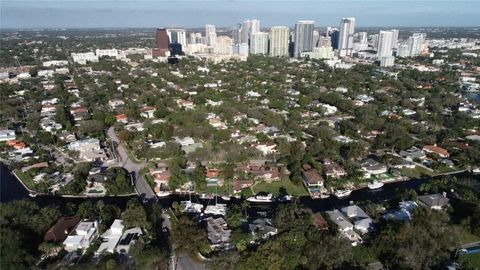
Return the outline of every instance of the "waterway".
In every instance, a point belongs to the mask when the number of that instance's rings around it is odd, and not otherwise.
[[[372,202],[380,202],[395,198],[399,190],[408,189],[413,189],[420,193],[420,186],[424,183],[431,181],[431,178],[422,178],[405,181],[385,184],[381,189],[373,190],[366,188],[353,191],[349,197],[341,199],[332,196],[326,199],[313,199],[307,196],[298,198],[301,204],[312,209],[313,212],[330,210],[336,208],[346,206],[353,202],[357,203],[369,201]],[[6,166],[0,163],[0,202],[4,203],[16,200],[25,199],[31,200],[42,206],[52,204],[62,206],[69,202],[77,204],[89,199],[94,202],[101,200],[108,204],[115,204],[123,209],[126,203],[131,197],[86,198],[66,198],[50,196],[38,196],[34,198],[28,196],[28,192],[18,180],[11,174]],[[202,199],[198,196],[194,195],[181,195],[175,194],[165,198],[160,198],[159,203],[164,207],[169,207],[175,201],[191,200],[205,205],[215,203],[215,199]],[[254,216],[265,215],[269,217],[275,207],[279,202],[273,203],[250,203],[249,215]],[[467,177],[476,181],[480,187],[480,175],[475,176],[468,173],[463,173],[456,176]],[[241,199],[232,198],[229,202],[218,197],[216,202],[230,204],[240,203]]]

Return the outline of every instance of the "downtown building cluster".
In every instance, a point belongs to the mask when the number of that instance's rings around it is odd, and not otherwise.
[[[286,26],[274,26],[266,31],[262,31],[259,20],[253,19],[240,23],[229,31],[223,31],[218,35],[215,25],[206,24],[204,33],[198,32],[188,32],[184,29],[156,29],[156,46],[151,53],[154,58],[185,54],[220,60],[227,58],[234,58],[245,59],[250,55],[262,55],[274,57],[286,57],[333,60],[331,59],[351,58],[372,59],[376,61],[382,66],[393,66],[395,57],[406,57],[417,56],[426,50],[426,33],[415,33],[406,40],[399,40],[399,31],[395,29],[389,30],[382,30],[378,34],[370,35],[366,32],[355,32],[356,19],[352,17],[341,18],[339,28],[327,27],[325,31],[320,32],[313,21],[305,20],[298,21],[293,29]]]

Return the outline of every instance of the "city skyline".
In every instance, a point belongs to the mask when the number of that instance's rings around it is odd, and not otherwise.
[[[206,24],[213,24],[219,27],[232,27],[248,18],[256,18],[262,21],[262,27],[270,27],[276,25],[286,25],[291,27],[299,20],[312,20],[316,22],[316,26],[337,26],[339,17],[356,17],[359,22],[358,27],[433,27],[448,26],[452,27],[475,26],[480,26],[480,3],[476,1],[434,1],[430,0],[413,1],[376,0],[359,2],[353,1],[302,1],[298,2],[274,1],[206,1],[202,0],[194,1],[161,1],[157,2],[147,1],[107,1],[95,2],[86,0],[68,1],[2,1],[0,8],[0,28],[124,28],[157,27],[199,27]]]

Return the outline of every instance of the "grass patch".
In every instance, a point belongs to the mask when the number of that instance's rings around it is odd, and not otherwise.
[[[252,187],[253,190],[256,194],[260,192],[267,192],[276,195],[278,195],[280,187],[284,187],[289,195],[298,196],[306,196],[309,194],[308,193],[302,184],[298,186],[294,184],[290,181],[291,180],[286,179],[285,180],[277,181],[270,183],[264,182],[266,181],[259,182]]]
[[[460,256],[459,261],[462,266],[466,266],[471,267],[468,269],[480,269],[480,253],[477,253],[473,254],[468,254]]]
[[[465,244],[475,242],[480,241],[480,237],[477,236],[470,233],[462,227],[460,226],[457,227],[460,235],[459,238],[459,240],[461,244]]]
[[[400,169],[401,173],[405,176],[411,178],[419,178],[423,176],[430,176],[434,175],[434,172],[428,170],[422,167],[417,166],[413,169],[408,169],[406,168]]]
[[[36,185],[34,181],[33,182],[33,178],[29,173],[25,173],[21,171],[17,170],[15,170],[15,173],[29,189],[34,190],[35,190],[35,185]]]

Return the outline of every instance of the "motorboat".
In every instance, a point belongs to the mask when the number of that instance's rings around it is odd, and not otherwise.
[[[220,198],[223,198],[221,199],[225,201],[229,201],[232,199],[230,198],[232,197],[228,196],[225,195]]]
[[[262,195],[258,195],[251,197],[247,198],[247,201],[252,202],[273,202],[274,200],[273,195],[269,193],[270,194]]]
[[[216,204],[214,205],[207,205],[204,211],[204,214],[220,215],[224,216],[226,214],[227,206],[226,204]]]
[[[471,168],[473,169],[471,170],[474,175],[480,174],[480,167],[473,167],[475,168]]]
[[[164,198],[162,197],[167,197],[172,194],[170,193],[172,192],[165,191],[160,191],[156,193],[156,196],[159,197]]]
[[[368,184],[368,188],[371,190],[379,189],[384,186],[384,183],[376,181],[373,182]]]
[[[293,198],[289,195],[283,195],[285,196],[278,197],[277,200],[281,202],[291,201],[291,198]]]
[[[347,190],[349,189],[344,190],[340,189],[334,192],[334,196],[340,199],[343,198],[347,197],[351,194],[352,190]]]
[[[198,203],[194,203],[190,201],[183,201],[182,200],[181,205],[182,212],[189,213],[201,213],[203,209],[203,205]]]
[[[33,198],[37,196],[39,194],[37,192],[33,191],[31,193],[30,191],[28,195]]]

